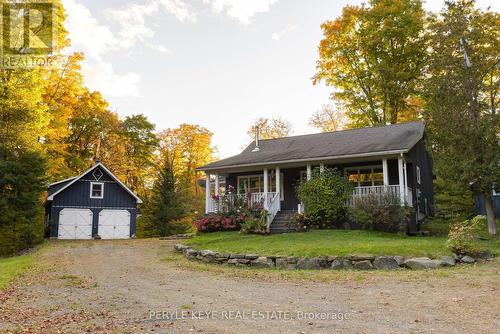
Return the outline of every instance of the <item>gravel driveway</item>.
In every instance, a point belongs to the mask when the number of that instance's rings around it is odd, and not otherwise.
[[[367,273],[351,272],[317,281],[313,273],[291,278],[276,271],[263,276],[259,272],[246,270],[245,278],[230,274],[231,268],[214,271],[205,271],[182,267],[184,262],[172,253],[173,241],[132,240],[127,241],[52,242],[43,252],[35,268],[16,283],[13,288],[0,294],[0,333],[260,333],[500,333],[500,263],[496,261],[475,268],[442,270],[434,274],[398,272],[390,273]]]

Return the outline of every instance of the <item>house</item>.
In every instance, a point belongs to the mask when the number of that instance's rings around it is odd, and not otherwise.
[[[425,145],[425,125],[420,120],[401,124],[288,137],[276,139],[262,140],[258,138],[238,155],[208,164],[198,169],[205,172],[210,182],[206,182],[206,213],[224,210],[222,199],[226,196],[246,197],[252,205],[260,204],[269,212],[268,223],[268,230],[273,231],[273,227],[283,221],[282,216],[290,212],[303,210],[295,191],[296,184],[302,179],[310,179],[313,169],[335,168],[345,176],[354,186],[351,203],[356,199],[371,194],[392,193],[400,199],[401,205],[407,205],[414,209],[408,228],[409,233],[417,233],[420,221],[434,214],[433,181],[433,163]],[[234,189],[234,194],[224,194],[223,182],[226,189]]]
[[[125,185],[107,168],[98,160],[94,165],[81,175],[50,184],[48,188],[48,196],[46,204],[46,236],[61,239],[91,239],[97,235],[104,239],[126,239],[135,235],[136,227],[136,220],[138,213],[138,204],[142,203],[141,199]]]

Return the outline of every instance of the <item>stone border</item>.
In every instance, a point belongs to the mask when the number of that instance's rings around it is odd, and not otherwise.
[[[270,268],[275,268],[292,270],[297,269],[307,269],[311,270],[326,269],[357,269],[362,270],[383,269],[390,270],[402,268],[417,269],[433,269],[448,266],[454,266],[458,263],[472,264],[477,260],[467,255],[461,256],[454,254],[451,256],[442,256],[438,259],[431,259],[427,257],[380,256],[366,255],[332,256],[326,256],[310,258],[303,258],[279,256],[260,256],[256,254],[241,254],[221,253],[208,250],[196,250],[188,246],[181,244],[176,244],[174,247],[175,251],[183,253],[185,257],[191,260],[197,260],[205,263],[224,264],[241,267]]]

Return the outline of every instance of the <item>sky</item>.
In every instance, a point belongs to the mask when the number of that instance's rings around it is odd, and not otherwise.
[[[86,57],[83,66],[86,85],[92,90],[99,90],[110,103],[110,108],[121,117],[143,113],[156,125],[157,130],[176,127],[183,123],[198,124],[212,131],[217,157],[222,158],[237,154],[249,143],[248,128],[258,117],[281,117],[291,122],[294,135],[318,132],[308,125],[308,118],[329,101],[331,89],[322,84],[313,85],[311,78],[315,73],[318,44],[322,37],[320,23],[337,18],[345,5],[358,5],[362,1],[332,0],[62,0],[67,13],[66,25],[72,45],[68,52],[83,51]],[[445,1],[436,0],[425,3],[426,10],[438,11]],[[500,2],[479,0],[478,5],[483,8],[500,9]]]

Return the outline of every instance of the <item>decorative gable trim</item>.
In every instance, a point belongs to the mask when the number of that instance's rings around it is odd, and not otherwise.
[[[82,178],[82,177],[98,167],[102,168],[106,173],[124,189],[131,195],[135,198],[137,203],[140,204],[142,203],[142,200],[134,193],[124,184],[108,169],[100,162],[93,166],[77,177],[73,178],[73,180],[51,195],[47,198],[48,201],[52,201],[56,195],[57,195],[69,187]],[[67,181],[69,180],[65,180],[63,181]]]

